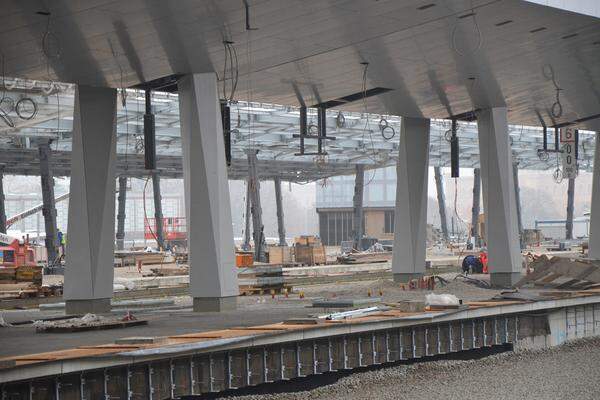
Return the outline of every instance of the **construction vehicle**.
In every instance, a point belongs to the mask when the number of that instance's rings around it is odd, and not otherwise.
[[[21,241],[17,238],[0,232],[0,266],[5,267],[16,267],[36,265],[35,252],[32,246],[30,245],[28,236]]]
[[[185,247],[187,242],[187,229],[185,217],[164,217],[162,221],[164,245],[171,248],[174,246]],[[145,239],[152,240],[156,240],[157,233],[156,218],[145,218],[144,222],[144,233]]]

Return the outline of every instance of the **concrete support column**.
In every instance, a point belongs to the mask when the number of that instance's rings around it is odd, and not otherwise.
[[[45,245],[47,252],[48,265],[53,265],[58,256],[58,245],[59,247],[57,232],[57,213],[55,204],[54,181],[52,171],[50,167],[51,149],[49,143],[40,144],[38,149],[40,162],[40,171],[42,195],[43,206],[42,207],[42,215],[44,216],[45,230]]]
[[[594,160],[591,206],[590,221],[589,244],[588,258],[595,260],[600,260],[600,135],[597,131],[596,136]]]
[[[449,237],[447,222],[445,197],[443,177],[441,171],[441,167],[437,166],[434,169],[436,188],[440,219],[440,223],[443,236],[447,241]]]
[[[262,219],[262,210],[260,198],[260,181],[258,177],[257,166],[257,150],[250,150],[247,152],[248,164],[248,179],[250,191],[251,207],[254,248],[254,261],[266,262],[266,244],[264,234],[264,227]]]
[[[430,123],[429,119],[403,117],[401,122],[400,141],[397,168],[397,187],[395,208],[394,239],[392,269],[395,282],[403,282],[422,276],[425,271],[426,227],[427,207],[429,143],[430,143]]]
[[[513,162],[513,179],[515,196],[517,216],[518,230],[520,249],[524,249],[525,247],[523,233],[522,214],[521,209],[520,194],[519,175],[519,171],[518,162]]]
[[[5,199],[3,184],[4,170],[5,166],[0,164],[0,233],[6,233],[7,229],[6,223],[7,217],[6,218]]]
[[[215,73],[201,73],[182,77],[178,82],[180,115],[183,150],[183,165],[186,215],[188,234],[188,253],[190,272],[190,293],[194,300],[194,311],[219,311],[236,308],[236,297],[239,293],[234,252],[234,243],[227,169],[216,77]]]
[[[481,172],[479,168],[474,168],[473,172],[474,176],[473,189],[472,205],[471,228],[471,235],[473,239],[473,243],[475,247],[481,247],[480,239],[479,224],[480,205],[481,199]]]
[[[157,241],[157,246],[162,249],[166,248],[165,247],[164,240],[163,219],[162,206],[162,201],[160,185],[160,176],[158,171],[154,170],[151,175],[152,176],[153,190],[154,207],[155,227],[156,231],[155,233]]]
[[[281,180],[279,177],[275,177],[274,180],[275,191],[276,203],[276,209],[278,228],[279,246],[287,246],[285,229],[284,218],[283,206],[282,201]]]
[[[250,251],[251,227],[251,198],[250,183],[248,178],[246,181],[246,195],[245,204],[246,208],[244,218],[245,216],[244,240],[242,246],[242,250],[246,251]]]
[[[124,248],[125,227],[126,211],[126,200],[127,180],[127,176],[120,176],[118,180],[119,181],[118,198],[117,228],[116,238],[117,246],[117,250],[123,250]]]
[[[574,208],[575,181],[575,178],[569,178],[568,181],[567,202],[567,206],[566,213],[567,214],[566,221],[566,240],[573,240],[573,230]]]
[[[110,300],[113,294],[115,213],[116,130],[116,104],[117,94],[115,89],[80,86],[75,90],[74,108],[69,210],[68,215],[67,249],[64,288],[64,296],[67,314],[97,313],[110,311]]]
[[[361,247],[361,240],[364,234],[363,229],[364,210],[363,209],[364,185],[364,165],[358,164],[356,167],[355,183],[353,201],[353,228],[354,232],[353,243],[354,241],[353,247],[359,251],[363,250]]]
[[[507,112],[506,108],[493,108],[480,111],[477,118],[480,153],[481,175],[483,185],[486,233],[491,284],[495,286],[510,286],[520,279],[522,264],[519,242],[516,200],[514,190],[512,156],[508,133]]]

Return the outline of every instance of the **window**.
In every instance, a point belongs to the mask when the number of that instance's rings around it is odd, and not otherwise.
[[[394,210],[384,211],[384,233],[385,233],[389,234],[394,233]]]

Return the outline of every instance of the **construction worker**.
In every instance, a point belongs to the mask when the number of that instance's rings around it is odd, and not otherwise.
[[[485,274],[489,273],[488,272],[488,256],[486,251],[484,250],[486,249],[482,249],[479,255],[479,258],[481,262],[482,266],[482,272]]]
[[[59,228],[57,231],[57,237],[60,248],[60,255],[63,256],[64,256],[65,252],[65,247],[66,241],[65,236]]]

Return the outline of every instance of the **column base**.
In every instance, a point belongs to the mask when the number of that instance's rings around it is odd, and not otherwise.
[[[237,307],[237,296],[232,296],[228,297],[193,297],[193,312],[218,312],[235,310]]]
[[[418,279],[422,278],[424,274],[422,273],[394,273],[393,276],[393,281],[397,283],[406,283],[414,279]]]
[[[493,271],[490,275],[490,283],[492,287],[506,288],[511,287],[522,278],[521,273],[517,272],[499,272],[493,273]]]
[[[111,310],[111,298],[103,298],[101,299],[68,300],[65,301],[65,313],[68,315],[74,315],[90,313],[96,314],[109,313]]]

